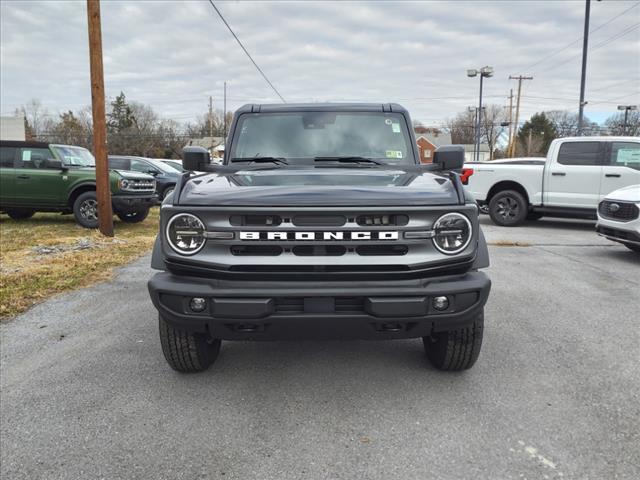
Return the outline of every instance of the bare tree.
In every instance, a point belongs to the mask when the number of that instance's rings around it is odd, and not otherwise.
[[[473,144],[475,141],[475,112],[466,110],[459,113],[452,119],[448,119],[445,123],[445,130],[450,133],[453,144]]]
[[[41,100],[34,98],[16,110],[16,115],[20,115],[24,117],[27,137],[34,138],[39,138],[51,125],[52,121],[48,117],[48,111],[43,106]]]
[[[628,112],[627,125],[626,130],[624,127],[624,121],[625,113],[623,112],[618,113],[611,116],[606,119],[605,124],[610,135],[621,135],[636,136],[640,135],[640,111],[637,110]]]
[[[497,143],[500,137],[504,133],[505,127],[501,124],[506,121],[505,109],[499,105],[493,104],[484,106],[481,122],[481,140],[484,140],[488,144],[490,155],[490,159],[494,159],[494,152],[496,149]]]
[[[555,129],[557,137],[562,137],[575,136],[579,135],[578,124],[578,114],[565,110],[555,110],[543,112],[548,120],[552,123]],[[593,127],[594,123],[585,116],[583,124],[587,128]]]

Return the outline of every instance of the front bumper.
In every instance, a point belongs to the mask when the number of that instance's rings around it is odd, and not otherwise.
[[[599,235],[611,240],[625,244],[640,245],[640,218],[629,221],[617,221],[604,218],[599,215],[597,224],[596,225],[596,230]]]
[[[192,277],[179,276],[166,272],[157,273],[147,284],[154,305],[165,320],[177,328],[192,332],[209,333],[212,337],[227,340],[270,340],[312,338],[369,339],[414,338],[471,324],[482,310],[487,300],[491,285],[489,278],[482,272],[473,271],[463,274],[424,279],[395,281],[315,282],[309,285],[294,281],[262,282],[214,280]],[[188,308],[191,297],[204,297],[207,301],[205,312],[195,313]],[[432,297],[446,295],[450,306],[444,311],[436,311],[432,305]]]
[[[144,193],[146,194],[128,195],[112,195],[112,204],[115,211],[124,211],[124,212],[137,210],[141,208],[149,208],[153,206],[157,203],[157,195],[154,193]]]

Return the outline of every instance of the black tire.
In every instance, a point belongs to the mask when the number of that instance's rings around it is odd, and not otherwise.
[[[640,245],[629,244],[625,244],[626,247],[631,250],[635,252],[640,253]]]
[[[166,187],[165,188],[162,192],[162,194],[161,199],[163,200],[175,190],[175,185],[170,185]]]
[[[526,217],[527,220],[534,221],[541,219],[544,215],[538,212],[529,212]]]
[[[88,191],[79,195],[76,199],[73,206],[73,212],[77,223],[83,227],[93,229],[98,227],[97,198],[95,191]]]
[[[221,342],[219,339],[212,339],[203,334],[196,334],[190,333],[176,329],[170,325],[159,315],[159,328],[161,344],[163,353],[167,362],[174,370],[184,373],[191,373],[204,371],[215,361],[219,353]]]
[[[511,227],[521,225],[526,219],[528,211],[528,205],[522,194],[513,190],[505,190],[497,193],[492,197],[489,203],[489,214],[493,222],[497,225]]]
[[[483,313],[480,313],[475,320],[472,325],[465,327],[444,332],[435,333],[428,337],[423,337],[424,347],[428,358],[432,365],[440,370],[451,371],[458,371],[471,368],[475,363],[479,355],[482,343],[484,322]]]
[[[149,213],[149,208],[128,212],[116,212],[117,215],[120,220],[126,223],[138,223],[144,221],[147,217]]]
[[[13,209],[9,210],[6,210],[7,215],[12,219],[15,220],[19,220],[31,218],[35,213],[35,210],[27,209]]]

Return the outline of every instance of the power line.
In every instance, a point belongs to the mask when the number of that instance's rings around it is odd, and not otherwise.
[[[564,51],[582,40],[582,36],[561,48],[544,57],[536,62],[522,69],[523,70],[528,70],[535,66],[536,66]],[[629,11],[639,6],[640,6],[640,2],[638,2],[633,5],[620,13],[611,18],[607,21],[595,28],[590,30],[590,34],[594,33],[609,24]]]
[[[599,48],[606,45],[611,42],[626,35],[639,28],[640,27],[640,23],[638,23],[618,33],[618,34],[611,37],[607,40],[597,44],[592,47],[591,51],[594,51]]]
[[[602,101],[591,102],[591,104],[598,104],[615,103],[615,101],[632,96],[639,95],[640,95],[640,91],[629,94],[623,95],[613,98]]]
[[[593,89],[590,89],[590,92],[605,90],[607,90],[613,87],[633,82],[637,84],[640,83],[640,79],[632,78],[634,79],[630,79],[612,84],[606,86]]]
[[[238,37],[234,32],[222,14],[216,6],[213,1],[214,0],[209,0],[209,2],[217,13],[232,35],[236,40],[245,53],[259,72],[274,91],[282,101],[284,104],[286,101],[268,78],[249,53],[242,43]]]
[[[640,27],[639,23],[627,28],[621,32],[619,32],[610,37],[609,37],[602,42],[596,45],[588,50],[592,51],[628,34]],[[576,58],[572,57],[568,59],[553,65],[545,69],[540,71],[539,73],[548,71],[563,65],[572,61]]]

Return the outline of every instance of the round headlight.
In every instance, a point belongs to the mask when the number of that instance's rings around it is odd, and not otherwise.
[[[448,254],[455,254],[464,250],[468,245],[472,237],[472,227],[471,223],[467,217],[459,213],[447,213],[438,218],[433,227],[434,235],[432,239],[436,248],[443,253]]]
[[[129,187],[130,183],[130,181],[126,179],[121,179],[120,182],[120,188],[122,189],[126,189]]]
[[[205,233],[205,227],[202,221],[197,217],[191,214],[183,213],[173,216],[169,221],[166,228],[166,237],[171,247],[177,252],[184,255],[193,255],[202,249],[206,242]]]

